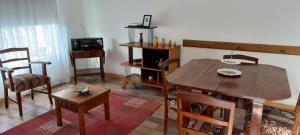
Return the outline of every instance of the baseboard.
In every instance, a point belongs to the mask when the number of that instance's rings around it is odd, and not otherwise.
[[[105,73],[105,77],[114,78],[118,79],[122,79],[124,76],[124,75],[113,73]],[[73,80],[74,76],[72,76],[74,75],[70,76],[70,80]]]
[[[124,75],[112,73],[105,73],[105,76],[108,77],[112,78],[121,79],[125,76]]]
[[[295,110],[295,106],[294,105],[290,105],[276,102],[272,101],[267,101],[263,104],[266,105],[278,108],[283,109],[290,110],[294,111]]]

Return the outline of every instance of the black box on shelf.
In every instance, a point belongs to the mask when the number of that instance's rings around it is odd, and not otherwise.
[[[80,51],[97,50],[102,50],[103,48],[103,38],[78,38],[74,39],[71,39],[72,51]]]

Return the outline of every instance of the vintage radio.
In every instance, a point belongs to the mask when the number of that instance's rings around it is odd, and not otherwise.
[[[103,48],[103,38],[78,38],[76,39],[71,39],[72,49],[72,51],[78,51],[95,50],[102,50]]]

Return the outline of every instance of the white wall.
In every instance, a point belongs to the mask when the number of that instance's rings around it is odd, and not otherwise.
[[[70,39],[73,38],[78,38],[87,37],[87,33],[85,29],[85,22],[83,6],[83,0],[58,0],[61,7],[61,14],[64,19],[67,28],[69,41],[69,46],[70,44]],[[87,61],[83,59],[78,59],[80,60],[76,60],[76,65],[78,69],[86,68],[88,65],[88,61]]]
[[[228,0],[224,1],[216,0],[125,0],[84,0],[83,4],[85,20],[85,27],[89,36],[104,36],[105,48],[107,55],[107,62],[105,65],[106,72],[124,74],[124,68],[119,65],[122,62],[127,60],[127,48],[123,47],[119,47],[119,43],[128,42],[127,32],[124,26],[133,22],[141,22],[143,14],[153,14],[153,24],[159,27],[156,31],[156,35],[182,43],[182,39],[192,39],[237,42],[256,43],[271,44],[300,45],[300,0],[251,0],[247,1],[239,0]],[[243,52],[242,53],[258,57],[261,63],[279,66],[287,69],[293,97],[287,100],[280,101],[289,104],[295,104],[300,88],[300,56],[295,56],[274,54]],[[181,57],[183,64],[192,59],[207,58],[213,58],[220,59],[223,54],[227,54],[231,51],[182,47]]]

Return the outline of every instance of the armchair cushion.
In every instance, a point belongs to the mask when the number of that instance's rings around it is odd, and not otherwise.
[[[294,123],[296,113],[288,110],[285,110],[269,106],[264,106],[261,130],[263,135],[271,135],[275,134],[282,135],[289,135],[291,134],[291,130]],[[245,127],[249,129],[250,129],[250,123],[251,113],[249,110],[246,115],[247,115],[246,120]]]
[[[188,128],[196,131],[204,132],[205,134],[212,135],[224,135],[226,132],[226,128],[221,126],[215,125],[209,123],[203,122],[193,119],[189,122]],[[242,135],[243,133],[243,131],[239,129],[235,128],[233,128],[233,130],[232,135]]]
[[[50,78],[48,77],[44,78],[43,75],[37,74],[19,74],[21,75],[16,75],[12,77],[13,79],[14,87],[13,85],[14,91],[18,92],[27,90],[33,88],[41,86],[46,84],[49,79],[50,81]],[[4,85],[12,90],[12,86],[10,86],[10,84],[9,80],[6,80]]]
[[[169,108],[172,110],[177,111],[177,100],[176,93],[175,91],[171,91],[168,96],[168,100]],[[205,110],[207,106],[203,104],[199,103],[192,103],[191,106],[191,112],[200,114],[201,113]]]

